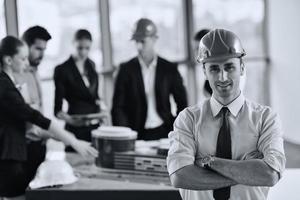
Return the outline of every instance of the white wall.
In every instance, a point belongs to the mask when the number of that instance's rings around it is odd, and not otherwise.
[[[278,112],[282,120],[284,132],[286,140],[300,144],[300,19],[300,0],[268,0],[269,12],[269,25],[268,29],[269,37],[269,42],[272,72],[271,89],[271,104]]]

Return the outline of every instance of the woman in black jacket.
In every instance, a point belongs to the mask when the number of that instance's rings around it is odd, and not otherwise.
[[[74,51],[70,57],[63,63],[57,66],[54,73],[55,91],[55,100],[54,113],[57,118],[64,120],[66,123],[65,129],[75,134],[76,137],[87,141],[91,141],[91,131],[99,126],[99,119],[87,120],[72,117],[75,115],[85,115],[100,112],[100,101],[98,93],[98,75],[96,71],[94,62],[88,57],[92,43],[92,37],[89,31],[80,28],[75,34],[73,41]],[[66,100],[68,107],[67,113],[62,110],[63,100]]]
[[[22,71],[28,63],[27,57],[28,55],[28,50],[22,41],[12,36],[8,36],[1,40],[0,47],[0,63],[1,67],[0,78],[0,200],[2,196],[8,199],[22,199],[26,188],[26,169],[25,162],[27,158],[27,152],[25,134],[26,128],[25,123],[28,122],[35,124],[44,129],[48,130],[48,136],[61,141],[68,145],[70,145],[83,156],[91,155],[93,156],[97,156],[97,151],[86,142],[77,139],[70,133],[59,127],[56,123],[45,117],[39,112],[33,109],[27,104],[25,102],[22,96],[16,87],[14,81],[13,73],[22,73]]]

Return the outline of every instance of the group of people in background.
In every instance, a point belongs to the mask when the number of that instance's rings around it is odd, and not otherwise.
[[[0,199],[24,199],[24,194],[29,182],[33,179],[38,167],[45,160],[46,148],[45,144],[48,137],[63,141],[66,145],[68,151],[77,151],[83,155],[97,156],[97,151],[90,146],[91,136],[91,131],[99,127],[100,120],[90,120],[72,117],[75,115],[82,115],[102,112],[103,103],[98,93],[99,85],[99,78],[95,68],[95,63],[89,58],[89,54],[93,40],[90,31],[83,29],[76,31],[73,38],[73,51],[67,60],[55,67],[53,79],[55,84],[54,115],[65,122],[65,129],[60,128],[57,122],[49,119],[43,115],[43,108],[42,97],[48,91],[42,91],[38,70],[48,44],[52,37],[46,29],[40,26],[33,26],[26,30],[20,39],[12,36],[7,36],[0,41],[0,60],[1,64],[0,83]],[[156,53],[155,46],[158,37],[156,25],[149,19],[143,18],[137,21],[131,39],[136,43],[137,56],[126,62],[121,64],[116,79],[111,112],[112,124],[116,126],[124,126],[129,127],[138,132],[138,139],[149,140],[154,140],[167,137],[172,128],[173,123],[176,117],[171,112],[170,96],[172,95],[176,103],[178,113],[187,106],[187,99],[186,90],[176,64],[166,60]],[[68,105],[68,111],[62,110],[64,99]]]
[[[46,151],[45,142],[46,138],[52,138],[62,141],[84,156],[98,156],[97,150],[92,147],[89,142],[79,139],[72,133],[60,127],[57,122],[46,117],[42,113],[43,107],[42,100],[42,93],[37,72],[37,68],[43,57],[47,43],[51,38],[50,34],[42,27],[36,26],[28,29],[23,35],[22,40],[12,36],[7,36],[1,40],[0,47],[0,62],[1,66],[0,79],[0,176],[0,199],[24,199],[25,190],[34,176],[39,165],[44,160]]]
[[[179,188],[183,199],[241,199],[266,199],[268,188],[246,186],[272,186],[280,179],[285,165],[282,134],[278,117],[269,107],[262,106],[245,99],[242,93],[245,76],[245,66],[242,58],[245,52],[238,37],[233,33],[224,29],[202,30],[195,35],[195,43],[200,44],[198,55],[200,66],[204,73],[203,81],[197,89],[209,98],[198,105],[187,108],[187,93],[176,63],[171,62],[157,54],[155,47],[158,37],[157,26],[148,18],[141,18],[135,24],[131,39],[136,44],[137,56],[126,62],[120,64],[116,78],[112,101],[111,116],[113,126],[126,126],[138,132],[138,140],[155,140],[170,137],[171,144],[167,160],[172,185]],[[21,39],[11,36],[3,38],[0,44],[0,188],[0,199],[24,199],[25,190],[35,174],[38,167],[45,157],[46,150],[45,142],[49,137],[62,141],[68,146],[70,151],[76,151],[85,156],[97,156],[98,152],[90,145],[91,131],[99,127],[101,121],[73,117],[76,115],[85,115],[99,113],[103,110],[103,102],[98,93],[99,81],[94,62],[89,58],[89,52],[93,41],[91,33],[87,30],[81,29],[74,34],[73,41],[74,50],[66,61],[56,66],[54,71],[55,97],[54,113],[57,118],[66,122],[65,129],[43,115],[42,92],[37,71],[51,36],[44,27],[34,26],[25,31]],[[171,95],[175,101],[178,118],[172,114]],[[64,99],[68,105],[68,111],[63,110]]]

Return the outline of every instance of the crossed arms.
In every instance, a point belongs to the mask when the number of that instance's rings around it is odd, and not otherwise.
[[[174,130],[168,135],[171,140],[171,144],[167,160],[171,182],[174,187],[193,190],[210,190],[239,184],[251,186],[272,186],[276,184],[280,178],[280,175],[284,168],[285,164],[285,159],[283,145],[282,132],[278,121],[277,115],[267,110],[265,114],[266,116],[261,129],[256,148],[256,151],[246,155],[246,157],[241,160],[235,160],[218,158],[216,157],[210,164],[210,169],[208,169],[201,167],[201,159],[199,159],[197,155],[198,149],[198,144],[193,133],[194,133],[194,120],[197,120],[193,114],[194,107],[181,112],[174,123]]]
[[[195,190],[210,190],[238,184],[253,186],[273,186],[278,182],[279,178],[279,174],[274,170],[267,165],[263,160],[259,159],[246,160],[238,161],[226,159],[216,158],[211,164],[211,170],[204,168],[199,165],[200,160],[196,160],[194,164],[186,166],[180,169],[175,172],[170,176],[171,182],[174,187],[179,188]]]

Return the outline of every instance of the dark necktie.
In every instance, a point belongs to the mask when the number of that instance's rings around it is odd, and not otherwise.
[[[228,118],[228,111],[229,111],[227,107],[223,107],[221,111],[222,115],[222,124],[220,129],[219,132],[217,143],[216,153],[216,157],[230,159],[232,158],[231,145],[231,139],[230,128]],[[217,200],[228,200],[230,197],[230,187],[226,187],[222,188],[213,190],[213,197]]]

